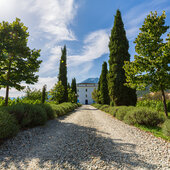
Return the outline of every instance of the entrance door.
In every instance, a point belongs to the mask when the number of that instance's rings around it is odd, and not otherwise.
[[[88,104],[88,100],[85,100],[85,104],[87,105]]]

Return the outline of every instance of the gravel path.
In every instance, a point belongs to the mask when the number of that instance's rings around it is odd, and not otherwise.
[[[35,170],[42,169],[104,169],[108,170],[125,169],[134,169],[138,170],[143,169],[170,169],[169,161],[168,148],[170,144],[136,128],[113,118],[109,115],[90,106],[82,106],[81,108],[69,115],[56,120],[48,121],[47,125],[43,127],[39,127],[20,132],[16,137],[7,141],[2,145],[0,147],[0,169],[31,169]]]

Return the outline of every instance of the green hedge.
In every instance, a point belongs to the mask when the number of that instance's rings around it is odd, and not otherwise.
[[[54,111],[56,116],[62,116],[68,113],[69,112],[74,111],[79,105],[80,104],[70,103],[64,103],[56,105],[54,104],[50,104],[50,105]]]
[[[155,126],[159,124],[164,122],[165,121],[165,117],[164,114],[152,109],[146,107],[142,107],[124,106],[113,106],[97,104],[95,104],[91,105],[112,115],[117,118],[117,119],[122,120],[127,123],[130,124],[134,125],[134,124],[150,126]]]
[[[43,125],[48,121],[46,120],[52,119],[56,117],[64,115],[74,110],[79,106],[81,106],[79,104],[69,103],[63,103],[58,105],[54,104],[32,104],[20,103],[16,103],[18,104],[13,104],[10,106],[4,107],[0,107],[0,139],[4,139],[16,135],[20,127],[21,129],[25,128],[34,127],[39,125]]]
[[[129,124],[133,125],[137,124],[140,125],[153,126],[157,126],[159,124],[164,122],[165,121],[165,117],[162,113],[161,115],[158,111],[153,110],[149,108],[143,107],[139,107],[141,108],[135,108],[131,110],[128,112],[127,113],[124,118],[124,121]]]
[[[170,137],[170,119],[167,119],[164,123],[162,127],[162,130],[165,135]]]
[[[47,114],[45,109],[39,105],[38,104],[32,105],[34,104],[17,104],[16,105],[8,106],[6,109],[10,114],[14,115],[18,122],[21,127],[22,128],[33,127],[39,125],[44,125],[46,123],[47,119]]]
[[[19,129],[19,125],[18,125],[17,121],[14,116],[9,114],[8,112],[4,110],[0,110],[0,139],[3,139],[11,137],[16,135]]]

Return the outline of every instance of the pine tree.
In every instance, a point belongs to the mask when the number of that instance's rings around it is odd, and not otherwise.
[[[76,79],[74,77],[72,80],[71,87],[72,91],[76,93],[74,94],[77,94],[76,81]]]
[[[61,49],[61,53],[62,52],[60,63],[59,74],[58,78],[60,82],[61,80],[61,82],[64,87],[64,91],[63,98],[62,97],[61,102],[66,102],[68,101],[68,97],[67,84],[67,70],[66,57],[67,53],[66,51],[66,47],[65,45],[63,49]]]
[[[110,52],[109,67],[109,77],[108,81],[109,93],[111,101],[111,102],[115,102],[113,103],[118,106],[123,105],[135,105],[137,100],[136,91],[136,90],[124,86],[124,83],[126,83],[126,79],[125,72],[123,68],[124,64],[124,61],[130,61],[130,54],[128,53],[129,45],[128,40],[127,40],[123,22],[121,17],[121,13],[118,9],[114,20],[114,25],[111,31],[111,33],[109,45]]]
[[[102,66],[102,70],[100,78],[100,98],[101,104],[109,104],[110,102],[108,87],[107,74],[108,76],[107,64],[105,61]]]

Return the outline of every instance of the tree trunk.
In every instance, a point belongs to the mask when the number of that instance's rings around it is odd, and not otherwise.
[[[166,101],[165,94],[163,89],[161,84],[161,89],[163,102],[164,106],[164,111],[167,118],[168,116],[167,108]]]
[[[6,107],[8,105],[9,91],[9,85],[7,85],[6,90],[5,104]],[[10,56],[8,69],[7,76],[7,83],[8,83],[10,78],[11,64],[11,58]]]
[[[6,107],[8,104],[9,91],[9,86],[7,84],[6,91],[5,104]]]

